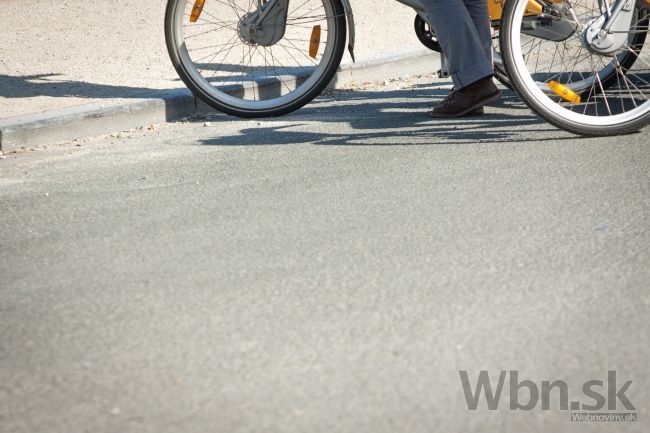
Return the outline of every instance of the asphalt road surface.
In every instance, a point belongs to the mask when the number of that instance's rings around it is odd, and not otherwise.
[[[395,90],[334,93],[289,116],[266,120],[240,120],[222,116],[50,147],[45,151],[9,155],[0,162],[0,432],[228,432],[409,432],[647,432],[649,428],[649,258],[650,140],[645,133],[610,139],[580,139],[539,122],[510,92],[484,117],[441,122],[425,117],[431,101],[447,92],[431,85]],[[632,380],[624,394],[635,407],[637,422],[574,422],[553,390],[550,409],[510,410],[512,377],[504,383],[498,410],[489,410],[483,395],[476,410],[469,410],[458,371],[467,370],[473,384],[482,369],[496,382],[502,369],[517,371],[520,381],[566,380],[570,401],[594,402],[582,394],[583,381],[607,379],[608,370],[617,371],[618,388]],[[519,403],[527,402],[527,389],[519,390]],[[630,413],[618,399],[616,412]]]

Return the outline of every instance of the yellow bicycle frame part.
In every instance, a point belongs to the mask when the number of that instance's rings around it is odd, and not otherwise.
[[[505,0],[487,0],[489,17],[491,21],[497,21],[501,18],[503,11]],[[541,4],[534,0],[529,0],[525,16],[531,16],[536,15],[542,13],[543,8]]]

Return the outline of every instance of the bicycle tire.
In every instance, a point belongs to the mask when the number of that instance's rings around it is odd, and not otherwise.
[[[543,88],[544,82],[535,81],[531,72],[526,65],[526,58],[522,55],[520,37],[523,12],[529,0],[510,0],[506,3],[501,24],[501,39],[500,44],[505,67],[514,88],[532,111],[556,127],[578,135],[595,136],[619,135],[636,132],[650,122],[650,101],[643,102],[640,106],[628,111],[614,114],[610,112],[608,116],[599,116],[596,102],[596,115],[591,115],[593,108],[586,115],[589,101],[583,104],[585,109],[582,114],[577,111],[573,111],[573,107],[564,100],[555,96],[552,92]],[[591,74],[591,89],[595,88],[598,83],[599,92],[590,91],[587,96],[596,98],[598,92],[603,96],[610,90],[613,94],[618,80],[626,81],[629,70],[622,72],[621,66],[631,68],[637,59],[633,59],[627,54],[621,56],[617,55],[613,57],[619,64],[613,68],[613,74],[605,72],[606,67]],[[636,46],[640,52],[645,40],[646,33],[641,33],[642,37],[636,40]],[[576,86],[573,90],[583,96],[587,91]],[[604,97],[608,112],[610,109],[605,96]],[[647,32],[647,14],[644,18]],[[621,110],[625,105],[621,102]]]
[[[245,16],[256,11],[244,12],[245,6],[237,6],[234,0],[212,3],[223,9],[227,4],[232,6],[233,21],[226,22],[223,13],[210,12],[204,7],[201,12],[209,18],[197,22],[204,27],[200,29],[202,33],[184,36],[190,26],[187,12],[193,3],[188,0],[168,0],[165,16],[165,38],[170,59],[178,75],[192,93],[214,109],[236,116],[250,118],[278,116],[295,111],[316,98],[329,83],[335,74],[343,56],[346,38],[346,23],[345,12],[341,0],[315,0],[311,2],[321,4],[325,14],[317,17],[309,16],[293,19],[288,11],[284,25],[287,30],[306,28],[304,38],[309,38],[309,27],[315,28],[316,17],[320,19],[319,24],[325,26],[325,43],[318,42],[322,48],[319,61],[311,60],[315,65],[280,66],[275,64],[277,53],[273,54],[273,47],[284,47],[285,58],[301,56],[299,51],[293,51],[296,46],[286,35],[269,47],[247,41],[242,38],[241,23]],[[188,47],[190,37],[194,38],[191,43],[198,39],[206,39],[222,41],[234,34],[229,41],[230,47],[226,54],[226,58],[235,46],[242,45],[242,54],[248,49],[248,60],[244,54],[239,64],[214,61],[224,53],[220,52],[209,63],[199,63],[193,58]],[[263,50],[264,66],[253,66],[253,57],[262,56]],[[214,84],[215,76],[223,75],[221,88]],[[233,83],[232,78],[235,68],[241,68],[240,75]],[[273,67],[267,61],[268,50],[273,61]],[[280,26],[276,23],[272,26],[267,26],[266,31],[270,28]],[[307,53],[301,58],[306,64]],[[224,52],[229,45],[222,44]],[[203,31],[213,25],[214,29]],[[267,73],[260,77],[260,71]],[[246,1],[244,5],[254,3]]]

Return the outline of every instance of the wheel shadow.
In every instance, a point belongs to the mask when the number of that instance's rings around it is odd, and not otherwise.
[[[82,81],[64,80],[58,78],[61,74],[50,73],[19,76],[13,76],[0,74],[0,97],[7,98],[23,98],[39,96],[60,97],[71,97],[108,99],[125,98],[142,98],[161,92],[161,90],[152,88],[108,85],[91,83]]]
[[[499,101],[486,109],[486,115],[456,119],[431,119],[427,113],[435,101],[442,99],[450,90],[425,85],[403,90],[385,91],[336,91],[325,94],[307,106],[291,114],[279,117],[255,120],[256,126],[241,128],[240,135],[217,137],[201,140],[201,145],[228,146],[274,145],[296,144],[374,146],[402,146],[446,144],[526,142],[574,139],[578,137],[552,127],[531,113],[515,93],[507,89]],[[320,123],[340,124],[341,128],[321,127]]]

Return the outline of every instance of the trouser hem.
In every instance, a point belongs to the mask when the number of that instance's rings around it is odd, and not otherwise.
[[[462,73],[452,73],[452,80],[456,89],[460,89],[479,80],[489,76],[493,76],[494,72],[492,67],[488,68],[481,66],[469,68],[469,70],[466,68],[463,69]]]

